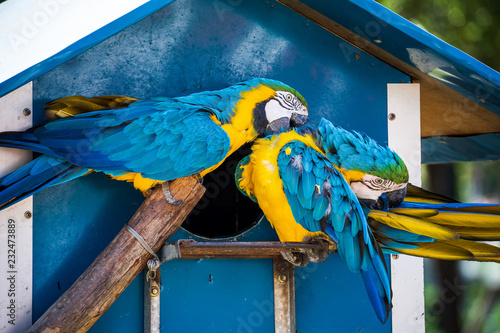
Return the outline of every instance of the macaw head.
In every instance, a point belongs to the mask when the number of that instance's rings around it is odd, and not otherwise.
[[[308,109],[306,101],[296,90],[285,84],[279,81],[268,79],[255,78],[239,84],[249,88],[241,92],[241,97],[236,104],[234,112],[235,114],[230,121],[234,124],[238,122],[244,123],[250,115],[253,127],[259,136],[265,133],[276,133],[304,125],[308,120]]]
[[[402,203],[406,194],[406,189],[409,177],[408,171],[404,162],[396,153],[386,146],[378,145],[376,141],[362,133],[348,131],[322,118],[317,130],[317,139],[321,145],[330,161],[334,164],[349,178],[351,187],[361,204],[373,209],[381,209],[389,207],[395,207]]]

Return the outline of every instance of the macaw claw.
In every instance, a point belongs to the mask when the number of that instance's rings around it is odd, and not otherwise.
[[[320,237],[305,237],[302,241],[312,244],[317,244],[318,246],[313,249],[301,249],[301,253],[281,252],[284,259],[290,263],[295,266],[302,267],[306,266],[309,262],[320,263],[325,261],[328,257],[331,248],[336,251],[336,243],[329,239]]]
[[[162,183],[162,189],[167,202],[175,206],[180,205],[182,202],[182,200],[180,200],[176,201],[173,197],[170,192],[169,186],[169,182],[167,181],[166,181]]]
[[[325,261],[328,257],[329,251],[329,247],[336,243],[328,239],[324,238],[317,237],[313,238],[305,237],[302,242],[306,242],[314,244],[318,244],[318,247],[313,249],[305,249],[305,253],[308,257],[309,261],[316,263],[320,263]]]
[[[197,173],[194,175],[197,180],[198,183],[202,185],[204,180],[205,179],[201,177],[200,173]]]
[[[310,261],[308,257],[305,253],[297,253],[285,252],[281,252],[281,254],[285,260],[292,264],[294,266],[299,267],[303,267],[307,265]]]

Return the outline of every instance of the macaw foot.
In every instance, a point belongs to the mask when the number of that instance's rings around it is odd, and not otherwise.
[[[176,201],[171,194],[169,188],[169,183],[170,182],[166,181],[161,184],[164,195],[168,203],[169,203],[176,206],[181,204],[182,202],[182,200],[180,200]]]
[[[203,184],[203,180],[205,180],[201,177],[200,173],[197,173],[193,176],[195,176],[199,184]]]
[[[329,252],[331,248],[336,249],[336,243],[327,237],[323,237],[320,235],[316,235],[313,237],[304,237],[303,242],[319,245],[312,249],[301,249],[301,253],[281,252],[284,259],[290,263],[295,266],[301,267],[306,266],[309,262],[320,263],[325,261],[328,257]]]
[[[310,261],[308,257],[305,253],[297,253],[285,252],[281,252],[281,254],[286,261],[297,267],[303,267],[307,265]]]
[[[319,244],[315,249],[308,249],[304,250],[310,262],[318,263],[325,262],[328,257],[330,247],[337,244],[330,239],[325,237],[318,236],[312,237],[314,238],[308,237],[303,238],[303,242],[314,244]]]

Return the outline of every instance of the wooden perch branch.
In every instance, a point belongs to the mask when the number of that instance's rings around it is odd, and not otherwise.
[[[60,332],[86,332],[111,305],[146,265],[147,261],[152,257],[132,234],[124,227],[107,247],[78,279],[37,321],[28,332],[41,332],[45,333]],[[128,223],[131,227],[137,231],[156,253],[165,242],[180,226],[188,214],[201,198],[206,189],[192,177],[186,177],[170,182],[170,191],[175,200],[182,200],[181,204],[177,206],[167,203],[161,188],[156,188],[153,192],[144,202]]]

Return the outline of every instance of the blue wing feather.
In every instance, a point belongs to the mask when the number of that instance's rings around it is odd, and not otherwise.
[[[322,231],[329,235],[337,244],[339,254],[345,259],[350,270],[354,272],[361,271],[369,297],[379,318],[383,323],[387,320],[390,309],[391,290],[389,280],[382,252],[371,232],[362,209],[356,197],[342,175],[327,158],[301,141],[292,141],[283,146],[278,157],[278,165],[284,191],[293,213],[295,220],[311,232]],[[326,222],[326,226],[322,229],[322,220]],[[289,147],[292,153],[285,153]]]
[[[50,122],[43,126],[21,133],[13,132],[0,134],[0,146],[27,149],[38,152],[44,155],[0,180],[0,206],[10,205],[46,187],[64,182],[85,174],[91,169],[113,175],[121,175],[131,172],[141,173],[144,177],[159,180],[169,180],[200,172],[217,164],[226,157],[230,146],[230,139],[223,129],[212,120],[210,116],[222,117],[220,111],[206,107],[201,108],[194,103],[189,104],[166,98],[159,98],[135,102],[125,109],[90,112]]]
[[[117,170],[141,173],[144,177],[159,180],[169,180],[193,174],[217,164],[224,159],[229,151],[230,143],[229,137],[219,125],[215,124],[209,116],[214,113],[200,111],[199,107],[182,104],[169,99],[163,99],[157,104],[150,100],[134,102],[127,109],[93,112],[52,122],[35,130],[35,134],[41,143],[53,151],[52,156],[63,158],[75,165],[86,168],[111,172]],[[166,112],[163,108],[169,108]]]
[[[64,160],[42,155],[8,175],[0,178],[0,208],[6,208],[32,195],[49,186],[60,184],[80,176],[89,172],[89,170],[72,165]]]

